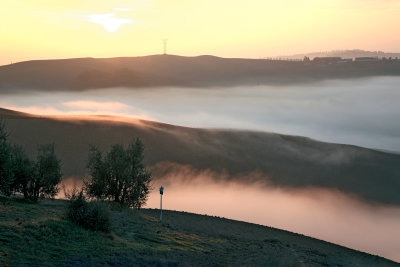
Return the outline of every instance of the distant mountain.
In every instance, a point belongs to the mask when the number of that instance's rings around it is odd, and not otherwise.
[[[354,50],[338,50],[318,52],[307,53],[301,54],[297,54],[285,56],[278,56],[278,58],[285,59],[304,59],[306,56],[312,59],[316,57],[338,57],[347,58],[366,57],[391,58],[400,58],[400,53],[389,53],[381,51],[368,51],[356,49],[352,49]]]
[[[83,90],[99,88],[124,87],[136,88],[141,87],[168,86],[193,87],[228,86],[270,84],[280,85],[284,84],[303,83],[318,81],[326,79],[342,79],[360,77],[377,76],[400,75],[400,60],[387,62],[382,61],[374,62],[356,62],[344,64],[310,64],[306,62],[298,62],[258,59],[222,58],[211,56],[187,57],[168,55],[152,55],[154,56],[98,59],[90,58],[30,61],[0,66],[0,93],[25,90],[46,90],[50,91],[61,90]]]
[[[319,187],[343,191],[368,201],[400,205],[400,155],[382,152],[354,146],[320,142],[308,138],[271,133],[250,131],[187,128],[155,122],[105,116],[95,116],[79,117],[75,116],[53,117],[42,117],[0,109],[0,115],[5,121],[12,142],[22,145],[31,156],[35,156],[38,145],[50,142],[56,143],[56,150],[63,163],[63,171],[66,176],[84,177],[89,144],[97,145],[103,150],[115,143],[126,143],[137,137],[142,139],[146,147],[145,155],[147,163],[152,166],[155,180],[164,175],[190,168],[196,171],[212,171],[219,174],[220,179],[230,179],[246,183],[257,182],[289,188]]]

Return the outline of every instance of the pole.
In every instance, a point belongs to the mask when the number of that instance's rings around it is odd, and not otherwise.
[[[162,201],[163,191],[164,189],[162,185],[159,189],[160,191],[160,223],[162,220]]]
[[[167,43],[168,39],[163,39],[164,47],[164,55],[168,54],[167,53]]]
[[[162,221],[162,196],[163,196],[161,193],[160,197],[161,195],[160,202],[160,221]]]

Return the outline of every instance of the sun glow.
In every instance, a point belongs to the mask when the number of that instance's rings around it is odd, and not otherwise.
[[[104,28],[106,30],[110,32],[114,32],[118,30],[121,26],[123,24],[132,24],[132,21],[129,19],[124,19],[116,18],[114,13],[109,13],[107,14],[97,14],[89,15],[88,18],[89,21],[94,23],[101,24]]]

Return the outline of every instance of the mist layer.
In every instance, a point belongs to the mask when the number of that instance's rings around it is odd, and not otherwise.
[[[104,90],[65,93],[28,93],[24,94],[10,93],[1,95],[0,106],[12,109],[41,115],[94,114],[120,115],[160,121],[172,124],[194,127],[229,128],[266,131],[310,137],[324,141],[358,145],[366,147],[395,151],[400,151],[400,126],[398,122],[400,108],[398,104],[400,77],[380,77],[376,78],[321,82],[289,86],[246,86],[223,88],[150,88],[140,89],[116,88]]]
[[[223,217],[270,226],[295,232],[327,241],[358,250],[385,257],[400,262],[400,227],[400,207],[383,206],[366,204],[348,195],[336,191],[317,188],[297,189],[280,188],[272,186],[268,187],[255,183],[243,183],[224,181],[216,181],[218,174],[210,172],[203,172],[189,179],[177,173],[172,174],[154,183],[154,190],[150,195],[146,208],[159,208],[160,202],[158,187],[164,185],[163,209],[184,211]]]

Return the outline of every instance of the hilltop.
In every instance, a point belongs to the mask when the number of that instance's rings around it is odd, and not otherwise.
[[[111,206],[112,229],[110,233],[91,232],[73,224],[63,217],[66,201],[62,200],[46,200],[37,204],[27,203],[23,201],[0,198],[0,266],[86,266],[90,265],[105,266],[127,266],[131,265],[150,266],[272,266],[398,266],[395,262],[301,235],[273,228],[222,218],[165,210],[162,224],[158,220],[158,210],[132,210],[122,209]]]
[[[310,64],[306,62],[259,59],[229,58],[223,58],[212,56],[187,57],[171,55],[153,55],[140,57],[100,58],[89,58],[46,60],[35,60],[0,66],[0,92],[15,92],[27,90],[40,90],[55,91],[59,90],[78,91],[92,89],[119,87],[128,87],[133,88],[173,86],[182,87],[214,87],[267,84],[274,85],[305,83],[330,79],[343,79],[376,76],[400,76],[400,60],[369,62],[355,62],[343,64]]]
[[[304,57],[308,57],[312,59],[316,57],[338,57],[347,58],[366,57],[389,58],[396,58],[396,57],[400,58],[400,53],[389,53],[381,51],[369,51],[357,49],[354,49],[350,50],[338,50],[328,51],[316,52],[297,54],[285,56],[279,56],[279,58],[286,59],[303,59]]]
[[[321,142],[303,137],[264,132],[222,129],[208,129],[181,127],[157,122],[108,116],[62,116],[44,117],[0,109],[0,116],[4,119],[7,129],[10,133],[10,141],[22,145],[31,157],[35,157],[38,145],[54,142],[56,146],[56,152],[63,164],[64,177],[83,177],[86,173],[86,167],[89,145],[96,145],[103,150],[116,143],[126,144],[134,138],[139,137],[144,143],[146,148],[145,153],[146,164],[150,167],[156,180],[165,176],[169,173],[177,173],[189,168],[195,171],[214,171],[219,179],[247,183],[257,182],[271,186],[291,188],[304,188],[315,187],[338,190],[368,202],[398,205],[400,201],[399,189],[400,185],[400,155],[355,146]]]

